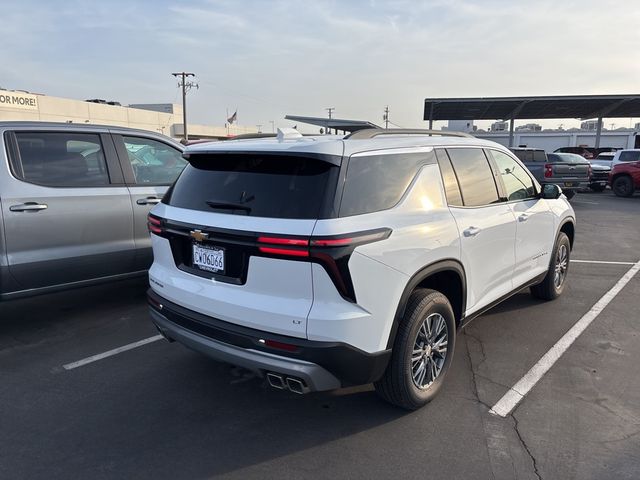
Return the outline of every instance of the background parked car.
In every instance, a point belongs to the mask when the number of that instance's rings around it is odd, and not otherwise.
[[[0,122],[0,141],[2,145],[0,174],[0,299],[7,299],[145,273],[152,261],[151,243],[147,229],[147,213],[159,201],[187,162],[182,157],[183,147],[172,139],[152,132],[116,127],[37,122]]]
[[[610,174],[610,184],[612,189],[617,196],[624,197],[628,197],[632,196],[635,190],[640,189],[640,149],[634,150],[624,150],[617,152],[613,163],[613,167]]]
[[[511,151],[520,159],[536,178],[540,184],[557,184],[562,188],[563,192],[568,199],[572,198],[578,190],[589,187],[590,165],[588,161],[581,157],[576,155],[572,157],[560,157],[565,154],[547,154],[543,149],[525,148],[512,148]]]
[[[561,147],[555,150],[554,153],[570,153],[577,154],[587,159],[592,159],[597,157],[600,153],[607,152],[614,152],[619,149],[615,147],[586,147],[578,146],[576,147]]]

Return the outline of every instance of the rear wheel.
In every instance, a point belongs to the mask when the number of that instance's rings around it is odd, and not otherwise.
[[[570,261],[570,242],[568,237],[564,232],[560,232],[557,239],[553,254],[553,260],[550,265],[544,280],[540,284],[532,286],[530,290],[534,297],[546,300],[553,300],[560,296],[564,289]]]
[[[574,197],[576,193],[574,190],[566,190],[568,191],[563,191],[563,192],[567,199],[570,199]]]
[[[409,410],[416,410],[427,403],[438,393],[453,357],[456,334],[455,318],[449,301],[442,293],[428,289],[418,289],[410,296],[405,313],[400,323],[393,347],[391,359],[383,376],[375,385],[376,391],[386,401]]]
[[[634,190],[633,180],[628,176],[619,176],[613,181],[612,188],[616,196],[625,197],[629,197],[633,194]]]

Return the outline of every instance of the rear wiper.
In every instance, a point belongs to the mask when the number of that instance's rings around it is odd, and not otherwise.
[[[245,204],[237,203],[226,202],[210,201],[206,201],[207,205],[212,208],[217,209],[240,210],[246,211],[247,213],[251,213],[251,208]]]

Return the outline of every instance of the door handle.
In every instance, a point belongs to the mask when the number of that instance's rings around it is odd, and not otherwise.
[[[518,221],[520,222],[524,222],[528,220],[529,216],[528,214],[523,213],[518,217]]]
[[[161,198],[150,196],[151,197],[142,198],[137,200],[136,203],[139,205],[155,205],[161,202]]]
[[[470,237],[475,236],[479,233],[480,233],[481,229],[476,227],[469,227],[463,231],[463,235],[466,237]]]
[[[46,204],[40,204],[36,202],[26,202],[26,203],[15,205],[10,206],[8,210],[15,212],[35,212],[49,208]]]

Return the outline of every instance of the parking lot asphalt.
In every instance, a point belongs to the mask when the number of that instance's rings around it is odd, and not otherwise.
[[[572,262],[566,292],[556,302],[537,302],[525,290],[471,323],[459,336],[453,363],[442,391],[435,400],[419,411],[409,413],[383,403],[368,386],[302,396],[271,389],[264,381],[243,370],[215,362],[174,343],[156,341],[68,371],[63,365],[156,335],[147,315],[144,278],[0,304],[0,478],[250,478],[431,478],[640,478],[640,378],[636,373],[640,358],[640,275],[633,277],[513,410],[503,418],[489,410],[640,258],[640,195],[625,200],[608,193],[578,195],[571,201],[579,219],[572,259],[586,262]]]

